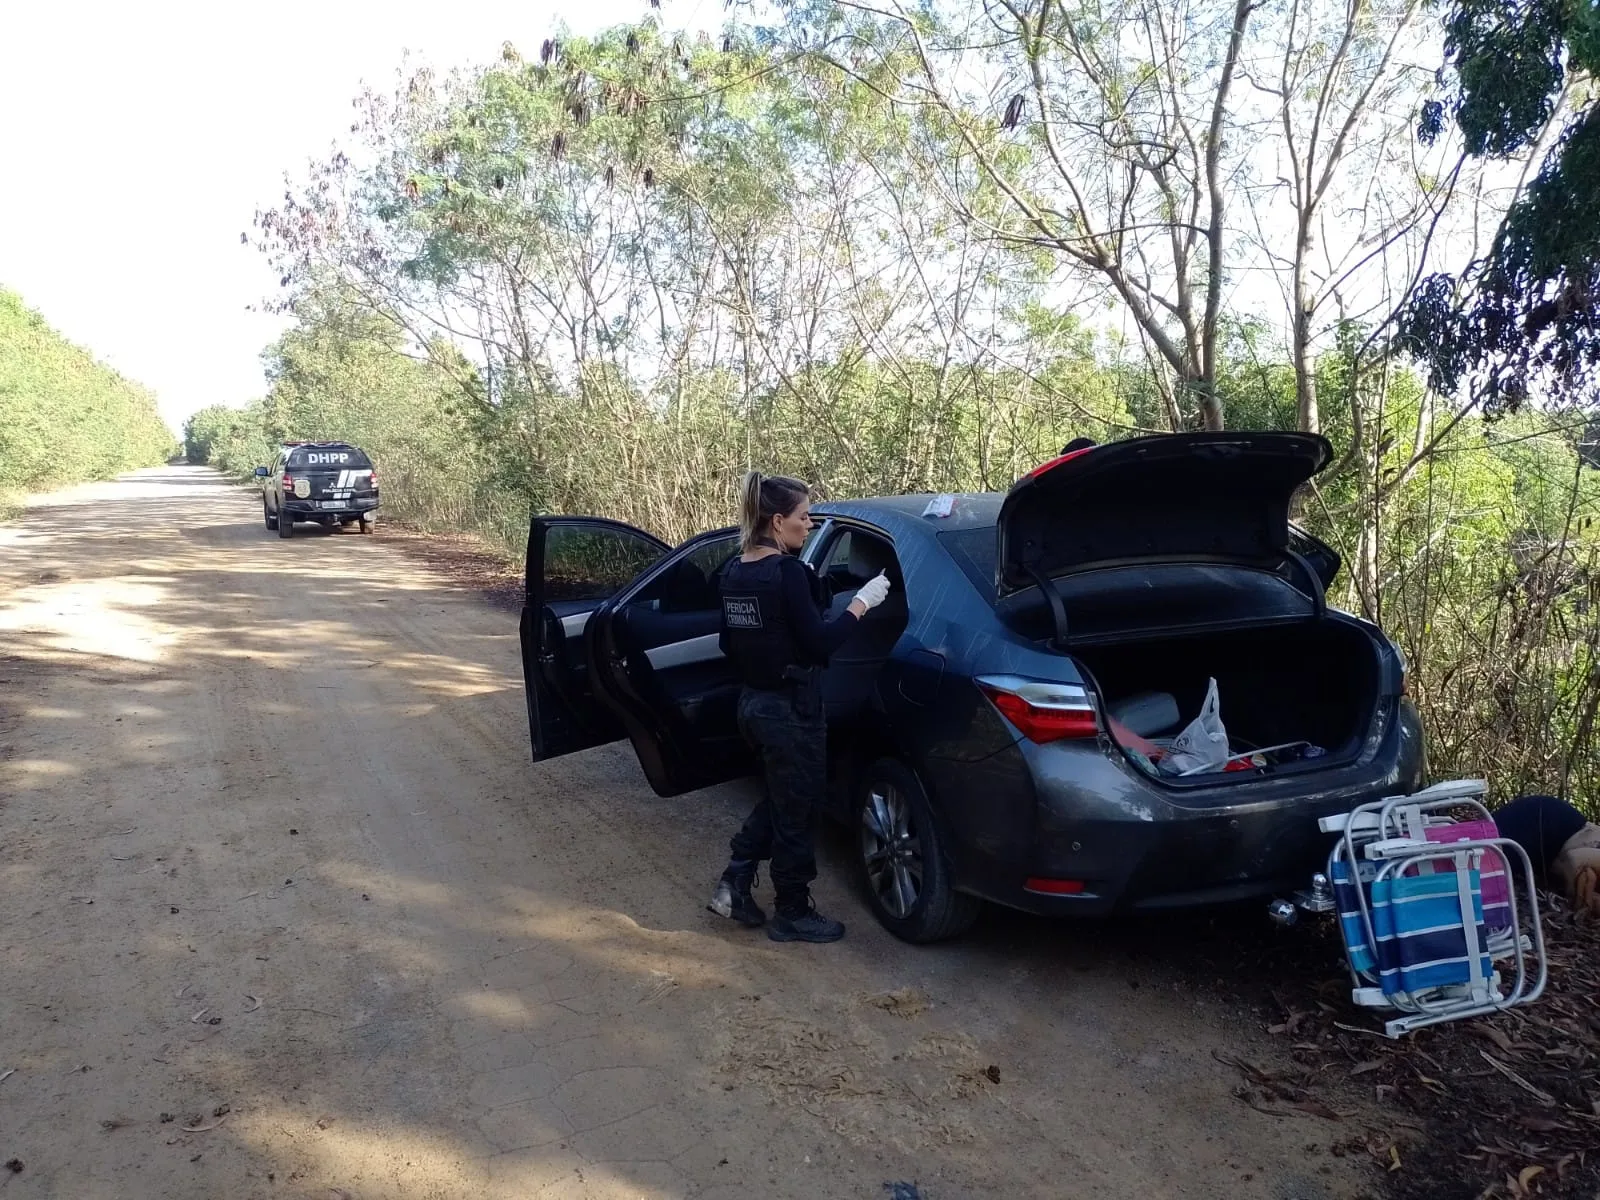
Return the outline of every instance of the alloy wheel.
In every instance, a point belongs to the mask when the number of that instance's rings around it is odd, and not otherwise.
[[[862,852],[870,885],[885,910],[897,918],[905,918],[914,910],[922,894],[923,882],[923,863],[921,846],[912,821],[912,811],[908,797],[892,785],[880,784],[870,788],[862,809]]]

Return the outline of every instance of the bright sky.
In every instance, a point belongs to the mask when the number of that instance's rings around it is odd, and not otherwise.
[[[163,416],[176,428],[191,411],[212,403],[241,404],[264,390],[258,354],[284,328],[280,319],[246,310],[277,290],[260,252],[239,243],[256,210],[281,197],[285,171],[298,178],[350,128],[351,101],[364,80],[387,88],[406,54],[441,69],[493,60],[507,39],[528,55],[560,25],[582,34],[650,14],[647,0],[290,0],[254,6],[169,0],[52,0],[8,5],[0,45],[0,99],[9,169],[0,190],[0,284],[16,290],[61,333],[159,394]],[[723,0],[664,0],[663,19],[672,28],[720,27]]]

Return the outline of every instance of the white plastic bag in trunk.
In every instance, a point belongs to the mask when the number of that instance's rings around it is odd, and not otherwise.
[[[1171,751],[1160,760],[1159,769],[1162,774],[1171,776],[1223,770],[1228,762],[1230,750],[1227,734],[1220,716],[1220,707],[1216,679],[1208,679],[1208,688],[1199,716],[1181,731],[1174,740]]]

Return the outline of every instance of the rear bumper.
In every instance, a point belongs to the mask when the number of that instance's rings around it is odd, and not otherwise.
[[[1032,793],[1032,834],[998,855],[989,854],[958,867],[958,885],[999,903],[1043,915],[1105,916],[1114,912],[1199,907],[1280,895],[1305,883],[1324,862],[1332,839],[1317,830],[1318,817],[1346,811],[1364,802],[1413,790],[1423,783],[1422,731],[1414,710],[1404,702],[1393,709],[1384,729],[1351,764],[1279,779],[1252,780],[1183,795],[1162,787],[1093,741],[1042,746],[1021,742],[1002,753],[1014,757],[1016,790]],[[1029,879],[1065,881],[1082,889],[1070,894],[1046,894],[1026,887]]]
[[[354,497],[347,503],[341,503],[339,507],[333,508],[322,507],[320,501],[291,498],[285,500],[281,510],[298,519],[310,520],[316,518],[328,516],[358,516],[376,511],[379,507],[379,497]]]
[[[1305,886],[1311,872],[1326,860],[1330,839],[1317,829],[1317,817],[1347,810],[1381,793],[1384,789],[1362,789],[1345,795],[1276,803],[1260,811],[1220,813],[1183,821],[1066,820],[1041,840],[1023,879],[1080,880],[1084,889],[1078,894],[1050,895],[1016,886],[1007,904],[1040,914],[1103,916],[1114,912],[1201,907],[1267,897]]]

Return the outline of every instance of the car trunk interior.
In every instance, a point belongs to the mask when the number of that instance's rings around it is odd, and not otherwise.
[[[1158,740],[1175,736],[1200,713],[1210,679],[1217,680],[1221,719],[1233,753],[1305,741],[1323,753],[1312,758],[1295,751],[1289,756],[1308,769],[1347,760],[1358,751],[1370,723],[1379,687],[1379,661],[1370,635],[1358,626],[1333,618],[1181,637],[1140,640],[1073,649],[1073,657],[1093,675],[1107,713],[1140,738]],[[1202,776],[1215,783],[1217,774]]]

